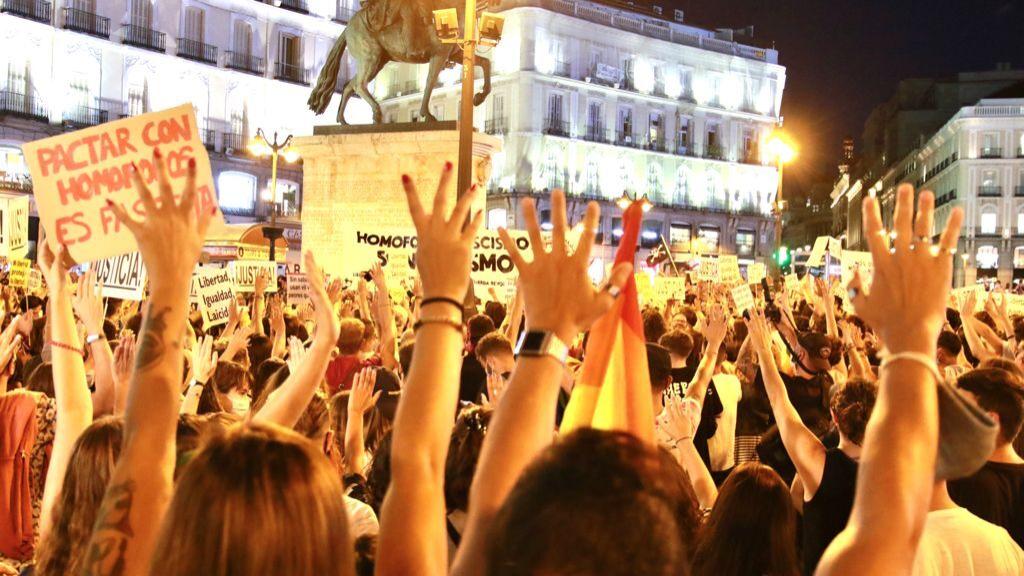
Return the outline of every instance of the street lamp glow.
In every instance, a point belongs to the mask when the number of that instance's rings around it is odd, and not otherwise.
[[[283,152],[283,157],[286,162],[291,163],[295,163],[299,158],[299,153],[295,149],[289,148]]]
[[[774,133],[766,142],[767,151],[770,157],[775,161],[782,164],[787,164],[793,161],[797,154],[796,148],[788,138],[779,133]]]

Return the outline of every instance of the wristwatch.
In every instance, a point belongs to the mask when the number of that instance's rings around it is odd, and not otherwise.
[[[90,345],[98,341],[107,339],[103,333],[99,333],[97,334],[91,334],[87,335],[86,340],[86,344]]]
[[[566,362],[569,352],[569,347],[552,332],[532,330],[524,333],[520,338],[515,351],[517,356],[532,357],[550,356],[562,364]]]

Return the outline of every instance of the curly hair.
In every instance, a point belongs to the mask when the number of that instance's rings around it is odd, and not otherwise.
[[[833,395],[831,402],[831,409],[837,426],[842,434],[849,440],[858,445],[862,444],[867,423],[870,417],[876,401],[878,390],[874,383],[861,379],[851,379]]]
[[[474,406],[461,412],[453,429],[445,467],[445,477],[444,488],[447,511],[468,510],[469,492],[492,414],[490,409]]]

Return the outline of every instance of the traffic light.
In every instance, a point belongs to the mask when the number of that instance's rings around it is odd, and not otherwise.
[[[780,245],[775,252],[775,260],[779,267],[779,269],[786,269],[791,263],[792,257],[789,248],[784,245]]]

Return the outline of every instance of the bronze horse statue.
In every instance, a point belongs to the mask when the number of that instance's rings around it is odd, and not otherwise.
[[[344,53],[347,48],[356,65],[356,74],[344,84],[337,116],[337,122],[345,126],[344,112],[349,99],[355,94],[368,103],[373,111],[373,123],[382,124],[382,112],[379,104],[367,87],[388,62],[430,63],[419,116],[426,121],[437,121],[429,110],[431,95],[442,69],[462,62],[463,50],[458,44],[441,42],[433,25],[432,12],[439,9],[454,8],[464,13],[464,0],[368,0],[352,18],[330,52],[308,100],[308,107],[318,115],[325,111],[333,95]],[[489,59],[477,55],[474,62],[484,71],[482,91],[474,95],[474,106],[483,103],[491,89],[491,63]],[[486,7],[486,2],[479,2],[478,11]],[[460,13],[459,22],[463,21],[465,15]]]

